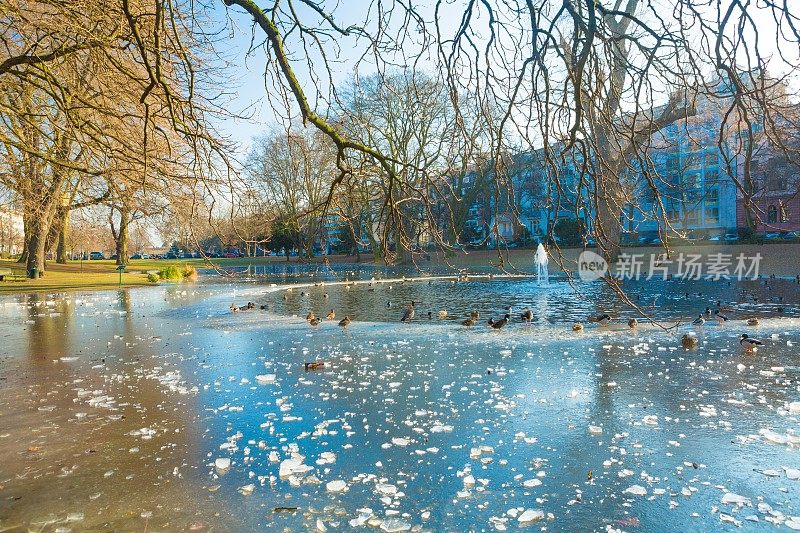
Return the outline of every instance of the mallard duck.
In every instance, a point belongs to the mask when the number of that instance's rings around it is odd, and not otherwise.
[[[229,307],[229,308],[231,311],[232,312],[238,312],[239,308],[236,305],[232,304]]]
[[[403,314],[401,318],[401,322],[407,322],[413,319],[415,315],[415,303],[413,300],[408,307],[405,309]]]
[[[331,309],[329,313],[325,316],[327,320],[331,320],[335,319],[336,315],[335,310],[333,309]]]
[[[492,318],[489,319],[488,324],[490,326],[494,329],[498,330],[505,326],[509,322],[510,318],[510,314],[505,314],[504,318],[500,319],[501,320],[496,321]]]
[[[589,322],[597,323],[603,326],[607,325],[611,319],[610,315],[606,314],[600,314],[602,315],[598,315],[587,318]]]
[[[339,321],[338,325],[343,328],[347,328],[351,322],[351,320],[349,316],[345,316],[342,320]]]
[[[527,308],[525,308],[520,315],[522,320],[530,324],[533,318],[533,314],[531,310]]]
[[[714,310],[715,319],[719,325],[721,325],[730,320],[729,319],[729,318],[719,312],[719,310]]]
[[[754,317],[752,318],[747,319],[747,325],[750,326],[758,326],[760,323],[759,319]]]
[[[313,326],[315,327],[320,325],[321,321],[319,318],[315,317],[313,317],[309,322],[311,326]]]
[[[474,310],[466,315],[473,319],[477,321],[480,317],[480,313],[477,311]]]
[[[325,364],[324,361],[316,361],[312,362],[308,362],[304,364],[304,368],[306,372],[316,370],[321,370],[325,368]]]
[[[472,318],[469,318],[463,321],[462,320],[462,325],[469,327],[471,327],[475,325],[476,323],[476,319]]]
[[[733,308],[729,306],[722,306],[721,301],[717,301],[716,305],[717,309],[721,312],[734,312]]]
[[[759,340],[754,338],[750,338],[747,334],[742,334],[740,340],[740,345],[747,351],[752,351],[758,346],[762,346],[765,344]]]
[[[307,314],[306,319],[308,321],[312,320],[316,317],[313,311],[312,311]]]
[[[684,349],[688,350],[696,348],[699,342],[697,337],[693,335],[688,334],[684,334],[681,340],[681,343]]]
[[[712,316],[712,310],[709,308],[711,307],[706,307],[705,312],[705,317],[707,318],[711,318]]]
[[[576,323],[572,326],[572,330],[576,332],[583,331],[584,327],[582,323]]]
[[[697,319],[695,319],[692,323],[692,325],[697,326],[703,326],[705,322],[705,320],[701,314],[699,314]]]
[[[628,321],[628,325],[630,329],[633,329],[637,328],[638,324],[638,322],[636,318],[632,318]]]

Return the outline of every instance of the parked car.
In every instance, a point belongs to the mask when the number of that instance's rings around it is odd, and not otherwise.
[[[104,260],[105,258],[103,252],[98,251],[94,251],[89,254],[89,259],[92,260]]]
[[[708,238],[708,241],[714,242],[718,242],[722,240],[723,239],[722,235],[715,235]]]
[[[723,240],[726,242],[735,242],[739,241],[739,237],[737,234],[733,233],[728,233],[724,235]]]
[[[785,231],[780,233],[780,238],[788,241],[797,240],[800,236],[797,231]]]
[[[780,240],[781,238],[780,233],[776,232],[769,232],[771,233],[766,233],[764,236],[764,240],[767,241],[773,241]]]

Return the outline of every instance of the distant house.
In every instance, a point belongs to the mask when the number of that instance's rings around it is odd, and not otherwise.
[[[22,253],[24,234],[24,227],[22,214],[14,210],[0,207],[0,254],[5,255],[16,255]]]
[[[740,189],[737,200],[737,222],[739,227],[752,227],[758,233],[764,233],[800,230],[800,163],[797,159],[797,150],[791,146],[792,157],[788,157],[784,147],[777,146],[766,137],[755,149],[750,165],[750,175],[751,181],[749,185],[743,174],[743,164],[739,165],[738,180],[745,190],[750,189],[747,195]]]

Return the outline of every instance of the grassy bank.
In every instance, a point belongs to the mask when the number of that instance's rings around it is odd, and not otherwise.
[[[64,265],[50,262],[43,278],[32,280],[24,278],[24,266],[9,260],[0,260],[0,269],[11,268],[18,276],[17,281],[0,281],[0,294],[17,292],[113,289],[119,287],[120,280],[114,261],[72,261]],[[793,277],[800,274],[800,266],[796,259],[800,254],[800,243],[775,243],[760,245],[731,245],[727,244],[675,247],[673,258],[682,253],[702,254],[704,262],[711,253],[732,254],[734,263],[737,255],[753,256],[757,253],[761,254],[760,274],[767,276]],[[466,253],[462,252],[447,254],[440,252],[417,256],[417,264],[422,270],[434,267],[446,267],[469,269],[499,265],[497,251],[477,250]],[[197,269],[210,268],[212,264],[204,259],[181,259],[177,260],[132,260],[122,275],[122,287],[133,287],[151,285],[147,278],[148,272],[158,271],[173,266],[182,270],[186,265]],[[511,271],[534,272],[534,249],[515,249],[502,252],[504,267]],[[229,268],[241,266],[286,263],[285,257],[270,256],[254,258],[222,258],[212,260],[214,267]],[[655,247],[636,247],[625,251],[632,254],[644,254],[645,268],[651,254],[663,253],[663,249]],[[563,250],[564,267],[575,270],[580,249]],[[327,260],[338,263],[354,263],[357,258],[349,256],[329,256]],[[551,273],[559,273],[561,269],[557,260],[551,256],[549,268]],[[326,258],[316,257],[313,262],[322,263]],[[362,256],[362,263],[368,263],[370,256]]]

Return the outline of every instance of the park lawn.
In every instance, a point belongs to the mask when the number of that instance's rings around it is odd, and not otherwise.
[[[120,288],[120,276],[116,270],[117,266],[113,260],[90,261],[71,261],[66,264],[58,264],[53,261],[48,262],[46,272],[42,278],[35,280],[26,278],[24,265],[19,264],[12,260],[0,260],[0,269],[12,269],[17,276],[16,280],[0,281],[0,294],[36,291],[97,290]],[[149,261],[145,260],[140,262],[134,261],[128,266],[122,276],[122,287],[131,287],[151,285],[147,280],[147,271],[158,270],[172,264],[180,266],[191,261]],[[202,266],[202,260],[197,266]]]

